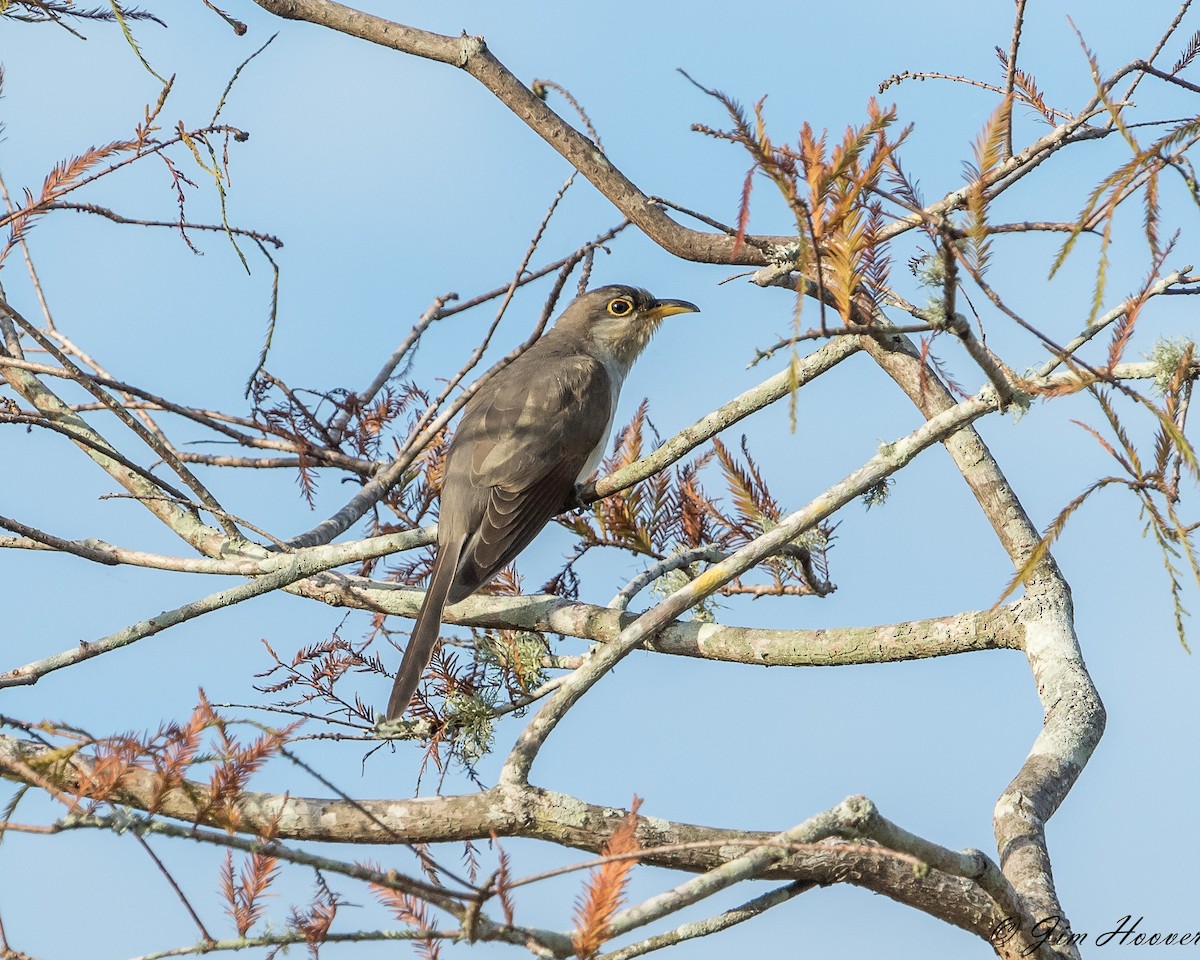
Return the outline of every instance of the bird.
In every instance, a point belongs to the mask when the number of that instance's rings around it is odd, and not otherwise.
[[[666,316],[700,311],[694,303],[677,299],[655,299],[645,288],[609,284],[582,294],[565,309],[550,330],[515,360],[489,378],[467,402],[446,454],[440,502],[436,551],[426,592],[395,678],[385,717],[388,722],[400,718],[409,706],[437,644],[444,607],[473,595],[517,556],[552,518],[578,501],[579,486],[600,462],[613,424],[620,390],[630,369]]]

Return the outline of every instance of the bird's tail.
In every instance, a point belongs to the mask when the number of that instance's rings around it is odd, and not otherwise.
[[[442,613],[450,590],[453,584],[465,538],[460,537],[439,547],[424,600],[415,620],[409,643],[406,648],[394,682],[386,713],[387,721],[398,719],[406,710],[416,691],[423,673],[431,660],[440,630]]]

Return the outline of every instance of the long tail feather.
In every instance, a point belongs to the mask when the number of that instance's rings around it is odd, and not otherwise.
[[[415,693],[425,669],[431,660],[440,630],[442,614],[454,580],[465,538],[458,538],[454,541],[440,545],[424,600],[415,620],[410,639],[397,672],[386,713],[387,720],[394,720],[400,717],[408,707]]]

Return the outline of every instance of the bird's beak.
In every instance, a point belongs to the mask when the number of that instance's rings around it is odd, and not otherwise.
[[[681,313],[694,312],[700,312],[700,308],[689,301],[673,299],[659,299],[653,301],[644,316],[653,321],[658,321],[668,316]]]

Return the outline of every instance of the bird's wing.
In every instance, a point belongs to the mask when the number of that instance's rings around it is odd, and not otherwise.
[[[609,426],[613,402],[611,381],[603,365],[586,355],[526,356],[496,376],[470,405],[458,429],[446,467],[440,524],[445,524],[447,536],[467,535],[457,578],[448,600],[452,603],[470,594],[511,561],[562,508],[596,446],[602,443]]]

